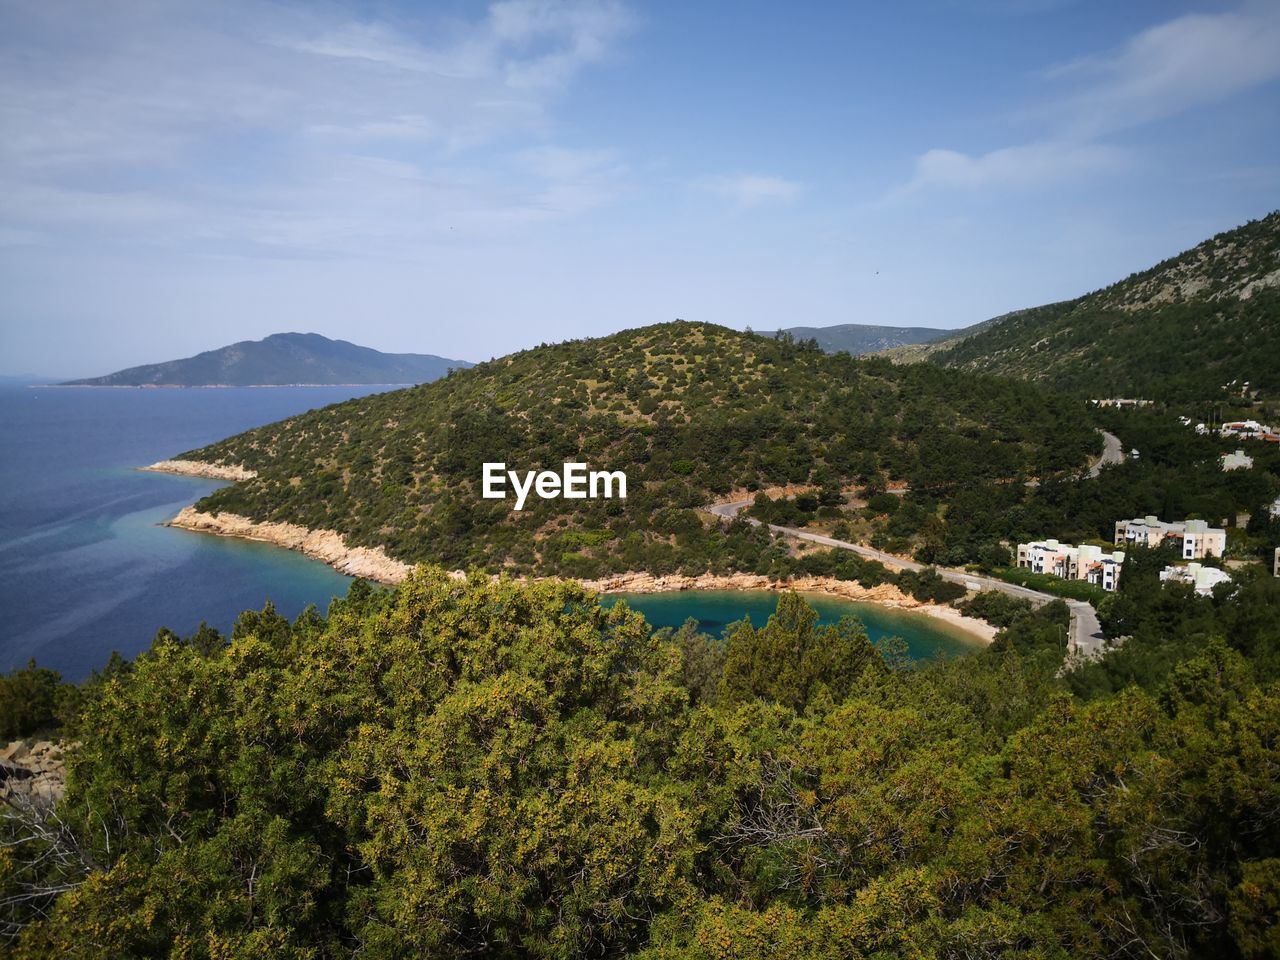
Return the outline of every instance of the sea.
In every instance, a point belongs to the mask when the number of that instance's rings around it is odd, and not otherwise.
[[[143,472],[137,468],[306,410],[389,389],[381,386],[246,388],[76,388],[0,385],[0,673],[34,660],[75,682],[105,664],[113,650],[128,658],[148,648],[161,626],[187,636],[203,622],[227,633],[240,612],[270,603],[291,619],[311,604],[324,611],[333,598],[344,595],[351,580],[321,563],[282,548],[168,528],[162,523],[221,484],[216,481]],[[629,596],[624,599],[657,626],[678,626],[691,616],[708,632],[719,634],[728,623],[746,616],[761,626],[777,604],[774,595],[756,592]],[[950,655],[973,649],[967,636],[928,618],[870,605],[813,597],[825,623],[850,613],[860,616],[872,637],[902,635],[915,657]]]

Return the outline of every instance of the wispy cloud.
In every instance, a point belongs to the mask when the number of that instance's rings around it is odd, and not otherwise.
[[[1122,169],[1130,160],[1129,151],[1114,146],[1059,141],[1027,144],[999,149],[978,155],[969,155],[956,151],[940,149],[930,150],[918,159],[910,189],[920,189],[931,186],[977,188],[995,185],[1011,187],[1035,186],[1066,181],[1079,177]]]
[[[266,246],[285,254],[387,250],[456,234],[466,223],[527,222],[581,213],[606,201],[623,167],[606,151],[551,147],[556,101],[585,69],[608,58],[636,20],[618,0],[501,0],[471,19],[409,23],[362,19],[335,6],[263,4],[234,0],[214,6],[187,0],[157,4],[136,0],[98,6],[49,1],[8,6],[0,53],[0,214],[10,238],[39,238],[81,225],[103,237],[138,243],[131,227],[146,221],[150,241],[216,244],[220,252]]]
[[[752,207],[767,203],[792,201],[802,190],[800,183],[774,176],[754,174],[739,175],[708,178],[701,183],[706,189],[743,207]]]
[[[1131,150],[1104,141],[1136,127],[1225,98],[1280,78],[1280,4],[1259,1],[1227,13],[1185,15],[1139,32],[1118,50],[1050,67],[1043,72],[1047,101],[1041,115],[1048,119],[1049,132],[1037,139],[976,154],[935,147],[917,158],[911,180],[890,192],[890,199],[932,188],[1022,187],[1051,184],[1116,172],[1129,165]]]
[[[1186,15],[1148,29],[1135,36],[1117,53],[1077,61],[1049,70],[1049,78],[1080,81],[1084,86],[1064,99],[1059,108],[1068,132],[1077,137],[1094,137],[1133,127],[1222,99],[1280,77],[1280,5],[1270,2],[1251,5],[1233,13]]]

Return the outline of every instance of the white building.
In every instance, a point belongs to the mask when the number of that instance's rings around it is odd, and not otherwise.
[[[1219,584],[1231,582],[1232,578],[1226,571],[1217,568],[1204,566],[1196,561],[1185,565],[1165,567],[1160,574],[1160,581],[1165,582],[1181,583],[1192,585],[1197,594],[1203,596],[1211,596],[1214,587]]]
[[[1038,573],[1051,575],[1064,579],[1085,581],[1112,592],[1117,588],[1124,557],[1124,551],[1105,551],[1100,547],[1092,545],[1076,546],[1059,542],[1056,538],[1017,545],[1017,566]]]
[[[1248,439],[1255,439],[1260,438],[1262,434],[1273,432],[1270,427],[1255,420],[1246,420],[1223,423],[1220,428],[1220,434],[1225,437],[1237,436]]]
[[[1251,469],[1253,466],[1253,459],[1241,450],[1237,450],[1233,453],[1226,454],[1221,457],[1221,466],[1223,471],[1228,471],[1240,469]]]
[[[1150,399],[1128,398],[1102,398],[1089,401],[1096,406],[1106,408],[1137,408],[1153,406],[1154,401]]]
[[[1152,548],[1159,547],[1167,538],[1174,538],[1178,541],[1180,556],[1185,560],[1199,560],[1209,556],[1222,556],[1226,545],[1226,529],[1209,527],[1207,521],[1189,519],[1182,522],[1162,522],[1154,514],[1145,517],[1118,521],[1115,527],[1114,541],[1118,546],[1123,544]]]

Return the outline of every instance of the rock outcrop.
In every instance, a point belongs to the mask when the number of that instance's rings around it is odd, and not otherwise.
[[[0,803],[16,804],[50,810],[62,797],[65,791],[66,775],[64,752],[68,745],[49,741],[39,741],[29,745],[26,741],[13,741],[0,751]]]
[[[257,473],[240,465],[225,465],[187,460],[164,460],[139,469],[145,471],[169,473],[173,474],[236,482],[255,478]]]
[[[299,551],[309,557],[325,562],[343,574],[390,584],[398,583],[407,577],[413,567],[387,555],[381,547],[353,547],[348,545],[339,533],[329,530],[311,530],[298,525],[275,522],[259,522],[240,515],[228,513],[210,514],[201,512],[193,506],[184,509],[166,525],[193,531],[260,541]]]

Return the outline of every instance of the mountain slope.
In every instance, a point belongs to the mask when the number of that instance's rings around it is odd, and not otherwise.
[[[824,327],[813,327],[801,326],[786,328],[782,332],[792,335],[797,340],[815,340],[822,349],[831,353],[845,351],[853,355],[861,355],[907,345],[924,343],[948,336],[955,331],[934,328],[912,327],[898,327],[858,324],[842,324]]]
[[[828,355],[805,346],[705,324],[677,322],[533,349],[481,364],[430,384],[343,403],[264,427],[180,456],[184,459],[242,465],[258,472],[257,478],[219,490],[199,504],[199,509],[336,530],[353,545],[383,546],[398,560],[588,576],[633,569],[661,573],[767,569],[787,552],[741,524],[732,539],[706,529],[693,509],[732,490],[810,483],[835,490],[856,480],[902,479],[934,505],[965,485],[1075,469],[1096,449],[1097,439],[1077,408],[1024,385],[921,365],[899,368],[883,360]],[[564,461],[586,462],[593,469],[627,472],[627,500],[542,500],[534,497],[517,513],[511,501],[481,498],[482,463],[503,462],[516,471],[558,469]]]
[[[922,349],[908,347],[890,352],[898,361],[926,359],[945,366],[1018,377],[1061,389],[1101,396],[1139,396],[1157,399],[1194,399],[1217,395],[1222,385],[1237,379],[1268,391],[1280,391],[1280,211],[1265,218],[1221,234],[1181,254],[1111,286],[1074,300],[1016,312],[959,332],[957,336]]]
[[[228,385],[232,386],[417,383],[433,380],[446,374],[450,368],[470,367],[468,362],[421,354],[388,354],[340,340],[332,340],[317,334],[281,333],[256,341],[244,341],[188,358],[130,368],[106,376],[72,381],[67,385],[110,386],[152,385],[181,386]]]

